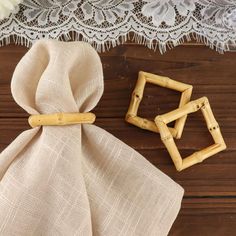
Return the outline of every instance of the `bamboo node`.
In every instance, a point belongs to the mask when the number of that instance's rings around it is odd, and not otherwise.
[[[130,120],[128,119],[135,117],[134,115],[130,114],[126,114],[126,120]]]
[[[143,99],[142,98],[138,93],[134,92],[133,91],[133,96],[137,98],[139,100]]]
[[[170,134],[164,137],[161,137],[161,140],[164,141],[172,140],[173,138],[174,137]]]
[[[141,71],[139,71],[139,76],[144,76],[145,72]]]
[[[209,127],[209,131],[212,131],[220,128],[218,124],[214,125]]]
[[[196,158],[198,164],[199,163],[203,162],[203,159],[200,151],[196,151],[194,154],[194,158]]]
[[[181,162],[181,166],[177,166],[176,164],[176,170],[179,172],[183,170],[182,165],[182,164]]]
[[[141,125],[142,128],[145,129],[147,128],[148,120],[144,119],[143,118]]]
[[[157,115],[159,116],[156,116],[155,120],[156,124],[157,122],[162,123],[164,123],[163,119],[161,115]]]

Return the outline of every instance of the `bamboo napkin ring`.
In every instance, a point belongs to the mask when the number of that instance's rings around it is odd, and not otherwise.
[[[215,119],[208,100],[206,97],[202,97],[202,98],[192,101],[178,109],[172,111],[163,115],[158,116],[155,118],[155,122],[158,127],[160,132],[161,138],[169,153],[172,159],[177,170],[180,171],[189,167],[193,165],[201,162],[211,156],[227,148],[223,138],[218,124]],[[208,147],[194,153],[186,158],[182,159],[175,143],[173,136],[167,126],[167,124],[181,117],[194,112],[198,111],[200,109],[205,119],[208,129],[210,132],[215,143]]]
[[[159,130],[154,121],[153,121],[137,116],[138,109],[143,96],[145,85],[147,82],[156,85],[181,92],[182,93],[179,104],[179,107],[181,107],[190,101],[191,96],[192,92],[192,85],[190,85],[173,80],[167,77],[157,75],[145,72],[140,71],[136,85],[134,91],[133,91],[131,100],[128,111],[125,118],[127,122],[136,126],[143,129],[159,133]],[[182,134],[184,126],[186,121],[187,115],[184,115],[176,119],[175,123],[174,128],[169,127],[169,130],[173,137],[180,138]]]
[[[96,118],[95,114],[91,113],[56,113],[54,114],[46,114],[32,115],[28,118],[28,122],[32,128],[39,126],[60,126],[76,124],[82,124],[87,123],[89,124],[94,123],[94,122]]]

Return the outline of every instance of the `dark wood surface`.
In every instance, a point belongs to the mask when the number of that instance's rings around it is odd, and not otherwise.
[[[94,111],[98,117],[96,124],[105,129],[141,153],[152,163],[184,187],[185,195],[180,213],[171,230],[170,235],[187,236],[209,236],[229,236],[236,235],[236,64],[236,54],[232,53],[220,54],[202,45],[193,45],[189,44],[178,47],[162,55],[158,52],[154,52],[142,46],[130,43],[117,47],[106,53],[101,54],[104,71],[105,89],[103,97]],[[204,96],[208,97],[217,120],[221,127],[222,132],[228,147],[226,151],[220,153],[200,164],[178,173],[175,168],[166,150],[160,140],[159,135],[139,129],[126,123],[124,117],[130,101],[130,97],[140,70],[167,76],[179,81],[194,85],[192,100]],[[19,134],[24,130],[29,128],[27,121],[28,116],[14,101],[10,92],[10,83],[12,74],[17,63],[27,50],[23,47],[10,45],[0,48],[0,152]],[[152,118],[157,115],[177,108],[180,95],[179,93],[152,85],[146,85],[144,98],[140,106],[140,115],[147,118]],[[212,141],[200,112],[189,115],[182,139],[177,142],[180,152],[184,156],[209,145]]]

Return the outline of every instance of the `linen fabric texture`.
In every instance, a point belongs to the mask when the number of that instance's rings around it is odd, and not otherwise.
[[[184,190],[176,183],[146,160],[142,155],[106,131],[92,124],[77,124],[65,126],[46,126],[29,129],[20,134],[0,155],[0,235],[7,236],[49,235],[118,236],[138,236],[167,235],[179,211]],[[62,112],[88,112],[95,107],[103,93],[104,86],[102,65],[99,57],[95,50],[88,44],[83,42],[60,42],[52,40],[42,40],[35,43],[18,64],[13,75],[11,86],[12,94],[17,104],[30,114],[48,114]]]

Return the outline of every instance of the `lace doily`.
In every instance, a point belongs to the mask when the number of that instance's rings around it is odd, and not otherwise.
[[[89,0],[85,1],[71,0],[24,0],[20,6],[18,11],[5,20],[0,21],[0,44],[3,45],[9,43],[11,38],[17,43],[29,46],[35,41],[42,38],[48,38],[70,40],[70,39],[77,40],[82,39],[92,44],[99,51],[103,51],[122,43],[129,38],[154,49],[158,46],[161,52],[165,52],[166,48],[175,46],[181,43],[185,40],[195,39],[201,41],[220,52],[229,50],[230,46],[236,45],[236,0],[141,0],[137,1],[131,0]]]

